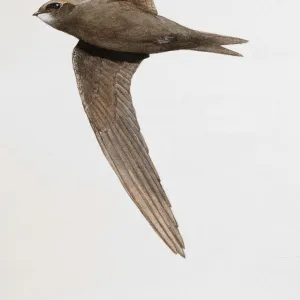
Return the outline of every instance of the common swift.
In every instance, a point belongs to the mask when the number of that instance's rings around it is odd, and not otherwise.
[[[222,46],[248,42],[243,39],[202,32],[185,27],[158,14],[153,0],[56,0],[47,2],[34,14],[47,24],[58,30],[65,32],[79,39],[77,46],[73,49],[73,64],[79,92],[82,99],[84,109],[104,154],[119,178],[126,191],[153,228],[161,238],[174,253],[185,256],[184,250],[185,246],[167,196],[161,184],[160,178],[149,155],[149,150],[141,133],[130,93],[131,79],[142,61],[151,54],[177,50],[191,50],[238,56],[242,55]]]

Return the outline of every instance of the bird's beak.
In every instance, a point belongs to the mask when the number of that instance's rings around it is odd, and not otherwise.
[[[32,15],[34,16],[38,16],[40,13],[41,12],[36,12]]]

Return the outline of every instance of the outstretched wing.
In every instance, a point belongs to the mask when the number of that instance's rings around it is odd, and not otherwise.
[[[158,13],[153,0],[126,0],[125,1],[129,2],[130,2],[134,3],[137,6],[146,11],[148,11],[152,13],[156,14]],[[125,0],[121,0],[122,1],[123,1]]]
[[[81,41],[75,48],[73,54],[73,63],[79,91],[82,99],[84,108],[100,145],[105,155],[127,192],[154,229],[172,251],[184,256],[184,242],[179,232],[177,223],[173,215],[170,203],[163,189],[158,175],[149,155],[148,149],[140,130],[130,93],[131,79],[143,59],[149,55],[115,52],[97,48]]]

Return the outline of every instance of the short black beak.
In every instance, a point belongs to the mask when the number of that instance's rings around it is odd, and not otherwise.
[[[32,15],[34,16],[38,16],[39,14],[39,12],[37,12]]]

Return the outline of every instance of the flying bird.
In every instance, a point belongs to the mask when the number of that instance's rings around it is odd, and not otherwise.
[[[190,50],[208,52],[236,56],[242,55],[224,47],[224,45],[239,44],[247,42],[243,39],[197,31],[185,27],[158,14],[153,0],[57,0],[46,2],[34,15],[50,26],[78,38],[79,42],[73,50],[73,65],[83,106],[101,148],[104,154],[117,175],[128,194],[155,231],[172,251],[184,257],[185,244],[178,228],[178,224],[172,212],[171,205],[161,183],[160,178],[150,157],[148,148],[141,133],[130,93],[131,79],[142,61],[151,54],[177,50]]]

